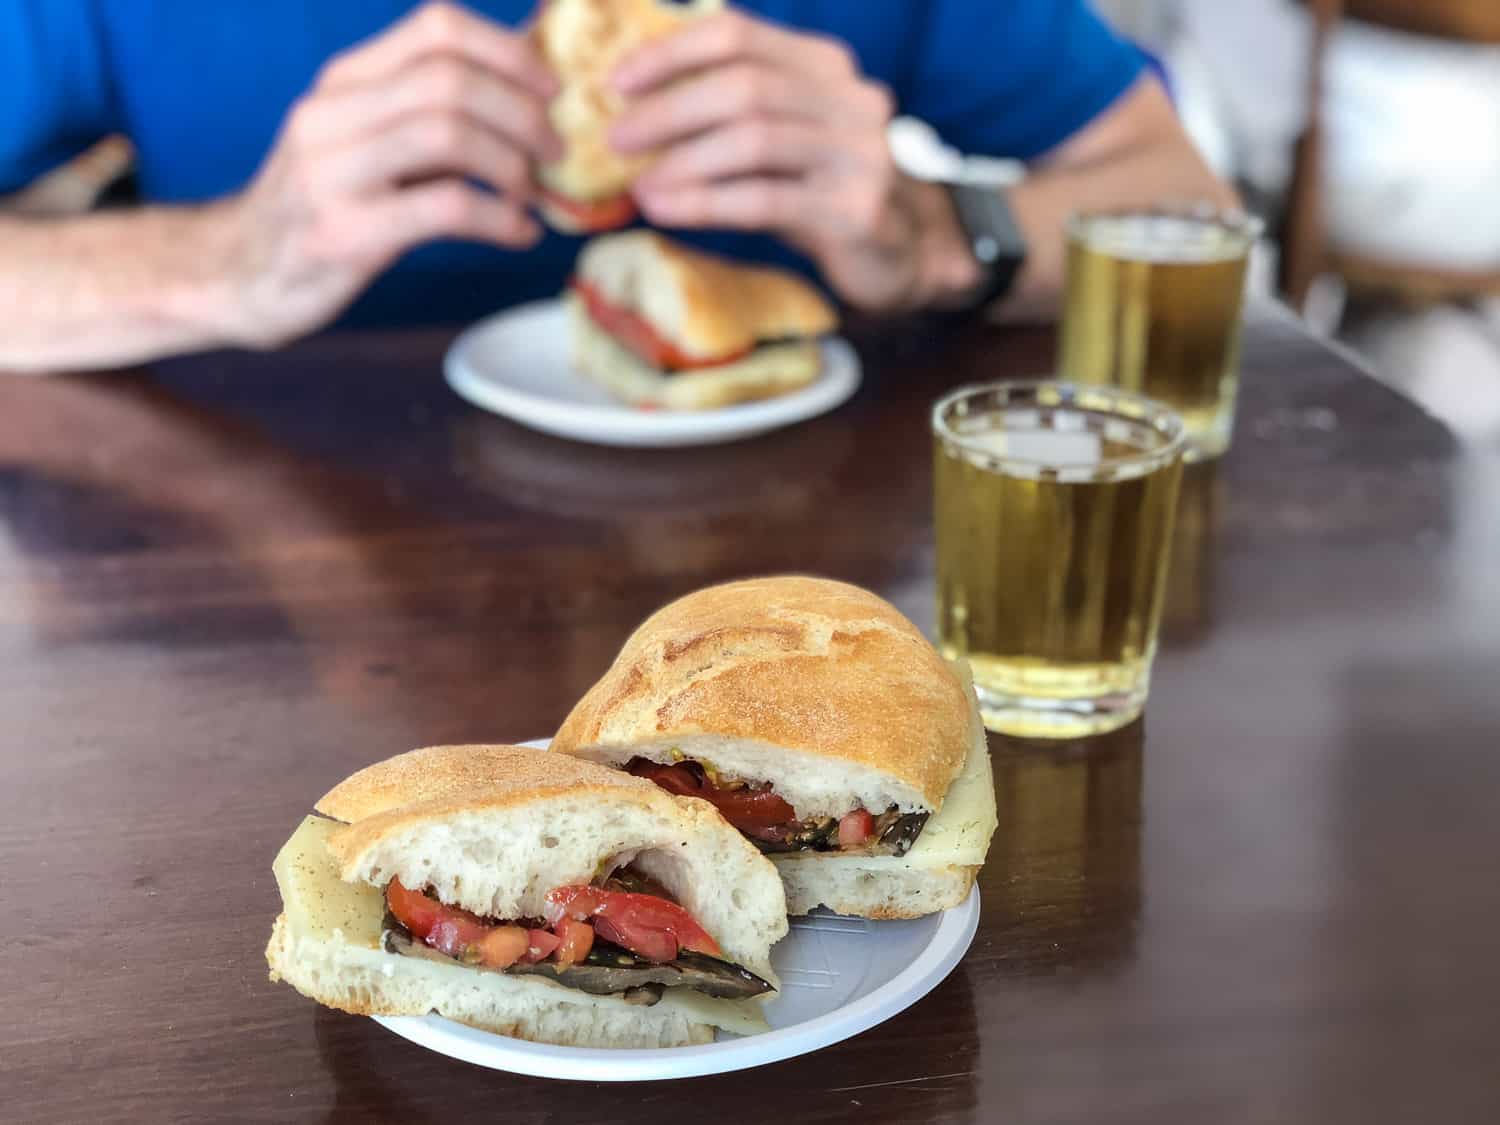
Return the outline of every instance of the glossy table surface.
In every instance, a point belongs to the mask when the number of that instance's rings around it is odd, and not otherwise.
[[[1001,824],[981,880],[984,916],[973,950],[937,990],[891,1022],[816,1055],[721,1078],[621,1087],[551,1083],[465,1067],[268,983],[262,951],[277,904],[271,857],[314,798],[357,766],[424,743],[521,740],[549,733],[643,615],[672,596],[730,576],[793,570],[847,578],[883,592],[926,628],[933,618],[928,403],[959,382],[1045,371],[1051,335],[896,324],[852,333],[868,367],[866,385],[850,405],[819,421],[735,446],[635,454],[569,445],[473,410],[445,389],[438,363],[452,332],[324,337],[277,354],[208,356],[105,377],[0,380],[0,883],[8,900],[0,916],[0,1118],[14,1122],[328,1120],[567,1122],[1365,1122],[1500,1121],[1500,464],[1458,448],[1438,424],[1270,310],[1251,319],[1237,444],[1219,467],[1190,474],[1178,531],[1164,645],[1145,722],[1095,743],[1043,748],[993,740]]]

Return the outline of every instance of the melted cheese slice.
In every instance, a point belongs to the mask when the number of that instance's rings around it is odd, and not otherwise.
[[[384,952],[382,938],[385,907],[382,890],[369,884],[343,882],[326,844],[331,834],[341,827],[338,822],[309,815],[282,847],[272,867],[280,891],[288,927],[294,939],[345,943],[358,949],[361,956],[379,960],[382,973],[413,972],[436,977],[450,973],[473,974],[475,970],[457,963],[449,965]],[[752,1035],[770,1030],[758,1001],[724,1001],[687,988],[669,988],[658,1003],[696,1022],[711,1025],[739,1035]],[[507,984],[526,991],[549,990],[558,1004],[635,1008],[615,996],[596,996],[537,977],[502,977]]]

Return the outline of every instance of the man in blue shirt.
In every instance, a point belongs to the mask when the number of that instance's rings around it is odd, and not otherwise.
[[[560,289],[578,241],[542,231],[532,214],[533,167],[559,150],[544,109],[557,84],[519,28],[535,0],[482,0],[469,8],[395,0],[0,0],[0,195],[14,191],[104,136],[123,132],[134,142],[144,206],[53,221],[0,216],[0,368],[35,370],[112,365],[213,346],[271,347],[346,316],[357,321],[457,320]],[[632,104],[611,135],[617,148],[663,152],[634,191],[645,218],[663,228],[712,234],[716,246],[747,257],[801,256],[849,304],[876,311],[940,305],[970,293],[982,275],[945,192],[896,171],[885,137],[893,110],[921,116],[961,151],[1027,160],[1031,174],[1008,191],[1008,205],[1030,248],[1011,301],[1016,308],[1047,307],[1061,286],[1064,217],[1075,208],[1145,204],[1166,196],[1233,201],[1196,156],[1138,51],[1115,37],[1080,0],[753,0],[648,45],[622,63],[613,79]]]

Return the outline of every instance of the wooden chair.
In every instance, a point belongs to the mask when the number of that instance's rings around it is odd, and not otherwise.
[[[1345,254],[1328,245],[1323,203],[1323,98],[1329,41],[1340,20],[1347,17],[1401,30],[1461,41],[1500,44],[1500,4],[1493,0],[1307,0],[1315,21],[1309,84],[1309,120],[1298,145],[1283,234],[1282,285],[1295,307],[1301,307],[1315,278],[1329,272],[1343,277],[1352,288],[1382,292],[1422,301],[1500,294],[1500,264],[1493,270],[1438,269],[1395,261],[1378,260]]]

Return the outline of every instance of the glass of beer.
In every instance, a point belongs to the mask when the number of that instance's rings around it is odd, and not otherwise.
[[[1113,730],[1139,717],[1145,705],[1162,604],[1186,434],[1182,419],[1156,403],[1118,390],[1048,382],[985,385],[959,390],[939,401],[933,409],[939,637],[945,655],[970,661],[985,723],[992,730],[1021,736],[1071,738]]]
[[[1058,361],[1058,377],[1080,383],[1114,386],[1150,397],[1177,412],[1187,425],[1189,461],[1217,457],[1229,447],[1238,385],[1241,317],[1248,259],[1262,226],[1257,219],[1240,213],[1221,212],[1207,205],[1133,212],[1077,215],[1069,222],[1065,300]]]

